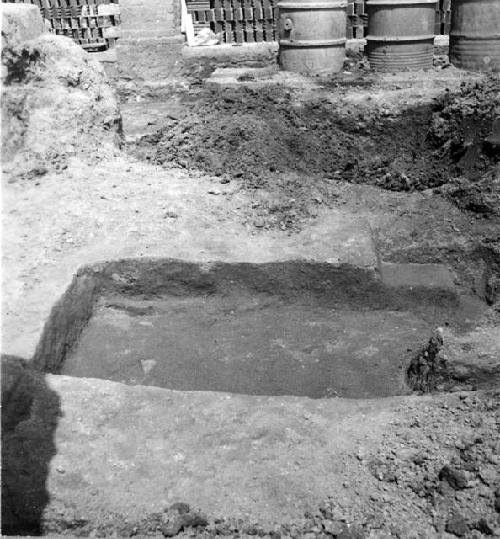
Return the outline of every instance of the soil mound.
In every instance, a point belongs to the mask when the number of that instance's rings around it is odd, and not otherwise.
[[[280,174],[296,174],[378,185],[388,189],[405,190],[420,189],[444,183],[439,170],[445,168],[445,164],[437,162],[430,166],[429,160],[433,161],[431,148],[425,142],[432,111],[424,109],[412,109],[399,116],[380,111],[358,111],[355,106],[346,105],[340,110],[324,97],[302,101],[292,91],[274,88],[254,90],[247,89],[208,92],[195,104],[189,114],[181,119],[168,119],[160,131],[139,141],[136,150],[143,158],[158,164],[172,162],[188,167],[197,168],[217,176],[227,174],[243,182],[245,188],[264,188],[279,181]],[[415,128],[409,131],[408,124]]]
[[[461,90],[455,95],[446,94],[437,105],[429,132],[429,138],[436,146],[444,159],[452,163],[453,178],[440,191],[453,201],[459,208],[490,217],[500,217],[500,81],[494,77],[472,84],[463,84]]]
[[[446,92],[436,105],[429,131],[429,139],[441,152],[443,157],[450,159],[456,164],[455,172],[462,173],[471,179],[479,176],[490,169],[492,160],[499,157],[500,143],[500,136],[498,122],[500,118],[500,82],[498,78],[492,77],[472,83],[462,83],[460,91],[454,94]]]
[[[2,116],[2,156],[3,170],[9,179],[37,177],[51,170],[64,168],[69,157],[76,155],[94,155],[105,152],[119,143],[121,131],[121,120],[118,102],[102,68],[97,62],[90,61],[87,53],[68,38],[46,34],[39,35],[36,39],[26,40],[19,39],[20,32],[10,32],[7,24],[2,31]]]
[[[223,183],[234,180],[244,189],[259,193],[253,210],[262,217],[266,227],[295,228],[300,220],[314,214],[314,204],[332,204],[336,196],[333,186],[338,181],[373,185],[392,191],[415,191],[446,186],[443,190],[462,208],[473,211],[492,212],[497,207],[498,181],[494,180],[498,154],[494,136],[494,118],[499,116],[500,82],[491,78],[472,84],[464,84],[458,93],[448,92],[434,104],[396,109],[359,107],[345,103],[340,106],[321,96],[306,97],[285,88],[253,89],[248,88],[201,92],[185,116],[166,118],[160,130],[133,143],[130,148],[133,154],[155,164],[175,164],[216,176]],[[462,193],[464,182],[480,182],[471,186],[465,201]],[[459,191],[448,189],[448,184],[455,186],[460,184]]]

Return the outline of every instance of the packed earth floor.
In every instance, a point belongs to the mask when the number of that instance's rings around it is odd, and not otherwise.
[[[5,533],[93,536],[271,537],[408,538],[500,536],[500,390],[500,135],[498,128],[500,85],[498,77],[466,73],[440,62],[431,73],[376,75],[357,56],[348,60],[350,73],[305,86],[290,84],[255,86],[254,70],[241,76],[241,86],[228,88],[206,80],[213,70],[192,62],[176,75],[184,84],[155,94],[120,87],[123,136],[119,147],[108,145],[94,149],[64,146],[54,159],[32,155],[35,165],[3,174],[3,347],[7,376],[22,380],[11,393],[27,387],[35,397],[14,399],[4,430],[4,521],[12,525]],[[407,359],[405,389],[381,398],[345,398],[341,391],[317,398],[246,391],[224,392],[208,385],[202,391],[156,388],[144,382],[154,364],[143,358],[134,367],[142,377],[85,374],[51,369],[45,375],[25,367],[34,354],[54,304],[63,295],[78,267],[123,259],[177,259],[195,263],[208,273],[213,262],[263,264],[298,260],[375,270],[405,266],[424,287],[429,279],[414,267],[436,268],[439,286],[460,298],[460,306],[441,320],[427,317],[410,345],[398,344]],[[149,305],[107,299],[102,311],[121,332],[132,319],[151,325]],[[342,331],[355,335],[361,308],[349,306]],[[118,280],[134,272],[119,267],[112,275]],[[72,89],[88,83],[81,78],[67,80]]]

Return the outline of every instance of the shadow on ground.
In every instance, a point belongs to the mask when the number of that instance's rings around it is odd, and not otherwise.
[[[28,368],[26,362],[21,358],[3,355],[1,372],[2,376],[2,449],[1,453],[2,473],[2,535],[39,535],[43,533],[42,519],[44,510],[50,500],[46,485],[51,460],[56,453],[54,436],[60,414],[60,398],[47,384],[44,375]]]

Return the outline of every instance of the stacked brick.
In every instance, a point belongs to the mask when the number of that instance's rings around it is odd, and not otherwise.
[[[438,0],[438,8],[436,14],[435,35],[445,35],[449,34],[450,30],[451,20],[451,0]]]
[[[214,32],[221,35],[224,42],[248,43],[266,41],[277,41],[278,0],[187,0],[188,11],[192,14],[195,32],[208,27]],[[367,21],[365,13],[365,0],[348,0],[347,13],[348,24],[347,29],[347,39],[363,38]]]
[[[248,43],[268,41],[274,41],[278,39],[276,26],[278,18],[277,5],[277,0],[188,0],[187,5],[189,12],[192,13],[195,31],[205,27],[222,36],[222,40],[227,43]]]
[[[277,40],[277,26],[278,15],[277,4],[278,0],[187,0],[188,11],[192,14],[195,32],[203,28],[209,28],[216,33],[220,33],[224,42],[246,42],[271,41]],[[347,27],[346,31],[348,39],[361,39],[365,37],[368,22],[366,12],[365,0],[348,0],[347,9]],[[436,19],[436,35],[449,33],[450,23],[450,6],[451,0],[436,0],[437,4]]]
[[[37,5],[41,10],[45,19],[49,20],[55,34],[65,35],[72,38],[87,50],[103,50],[114,47],[119,34],[120,14],[120,3],[127,12],[141,14],[131,18],[129,24],[131,37],[143,31],[142,26],[148,25],[148,33],[158,37],[166,35],[176,35],[180,32],[178,15],[180,0],[1,0],[8,2],[25,2]],[[195,34],[204,28],[209,28],[214,32],[221,35],[223,43],[246,43],[277,41],[278,0],[186,0],[188,11],[192,14]],[[367,21],[365,0],[347,0],[347,39],[360,39],[366,36]],[[435,31],[437,35],[450,33],[450,8],[451,0],[437,0]]]
[[[43,17],[48,20],[55,34],[69,37],[89,51],[105,50],[114,47],[119,34],[118,27],[120,23],[120,14],[118,0],[3,0],[8,2],[36,4],[40,9]]]
[[[188,8],[193,17],[193,23],[195,34],[196,34],[201,30],[205,28],[211,29],[211,22],[213,22],[213,14],[210,7],[210,0],[190,0],[188,4]]]
[[[365,35],[365,29],[368,23],[367,16],[365,13],[365,0],[348,0],[347,11],[347,39],[362,39]]]

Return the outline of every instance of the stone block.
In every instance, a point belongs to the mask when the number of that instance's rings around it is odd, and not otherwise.
[[[30,4],[13,4],[7,3],[2,5],[2,43],[4,47],[8,44],[20,43],[37,38],[46,31],[44,21],[38,7]]]
[[[144,1],[134,0],[121,0],[120,4],[121,8],[121,25],[122,37],[128,39],[146,39],[163,38],[180,33],[180,0],[161,1],[157,0]]]
[[[441,264],[423,264],[407,263],[403,264],[385,263],[381,267],[381,276],[382,280],[387,286],[396,287],[419,287],[445,289],[450,290],[454,289],[454,275],[447,267]]]
[[[170,77],[176,73],[182,64],[182,57],[183,37],[181,35],[160,39],[140,39],[136,40],[124,39],[118,41],[117,46],[118,67],[120,75],[130,79],[145,81],[163,80]]]

